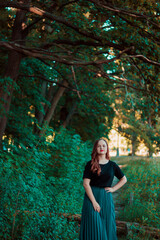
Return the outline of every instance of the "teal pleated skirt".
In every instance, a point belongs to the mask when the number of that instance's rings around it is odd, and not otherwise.
[[[101,208],[100,213],[94,210],[93,206],[91,202],[86,193],[85,193],[84,197],[84,201],[83,203],[81,220],[80,231],[79,240],[117,240],[116,230],[115,213],[114,205],[112,195],[112,193],[107,193],[104,188],[95,187],[91,186],[93,193],[96,200],[99,204]]]

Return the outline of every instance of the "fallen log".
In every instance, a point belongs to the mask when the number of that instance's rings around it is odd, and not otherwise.
[[[135,232],[135,230],[138,234],[138,232],[147,234],[151,236],[155,239],[160,239],[160,229],[159,229],[152,227],[142,225],[138,223],[132,222],[128,222],[124,221],[116,220],[117,233],[120,237],[120,235],[126,235],[126,236],[131,232]],[[62,215],[68,219],[70,221],[77,221],[80,226],[81,219],[81,215],[79,214],[77,214],[71,215],[63,213]]]
[[[142,225],[138,223],[132,222],[128,222],[124,221],[116,220],[117,234],[119,236],[124,235],[126,236],[131,233],[134,232],[144,233],[149,235],[155,239],[160,239],[160,229],[152,227]],[[54,213],[55,215],[59,215],[60,217],[67,218],[68,221],[73,221],[77,222],[80,227],[81,218],[81,215],[79,214],[73,214],[73,215],[66,213]],[[37,214],[39,215],[39,217],[46,215],[47,215],[49,214],[47,213],[43,212],[31,211],[23,211],[23,212],[28,215]],[[15,219],[16,217],[22,211],[18,210],[17,209],[13,215]],[[53,213],[49,213],[50,214],[49,215],[53,217]]]

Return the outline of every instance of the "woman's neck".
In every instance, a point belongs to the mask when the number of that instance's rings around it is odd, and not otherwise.
[[[108,161],[108,158],[107,160],[105,155],[100,155],[98,156],[99,162],[104,163]]]

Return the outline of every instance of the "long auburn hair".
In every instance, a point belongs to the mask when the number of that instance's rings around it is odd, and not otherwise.
[[[101,172],[101,169],[99,163],[98,155],[97,150],[98,143],[101,139],[102,140],[106,143],[107,146],[106,159],[110,160],[109,151],[109,149],[107,141],[104,139],[103,138],[96,140],[96,142],[94,144],[91,156],[92,157],[91,164],[91,170],[94,174],[96,171],[99,176]]]

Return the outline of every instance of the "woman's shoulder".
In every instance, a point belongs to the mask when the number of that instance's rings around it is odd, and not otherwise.
[[[115,162],[111,160],[109,160],[110,164],[113,164],[113,166]]]
[[[109,161],[112,166],[117,166],[117,163],[113,161],[109,160],[111,161]]]
[[[84,164],[85,168],[86,169],[90,169],[91,167],[91,161],[92,160],[88,161]]]
[[[91,168],[91,161],[89,161],[85,163],[85,167],[84,168],[85,170],[83,171],[90,172]]]
[[[86,162],[86,166],[91,166],[91,160]]]

